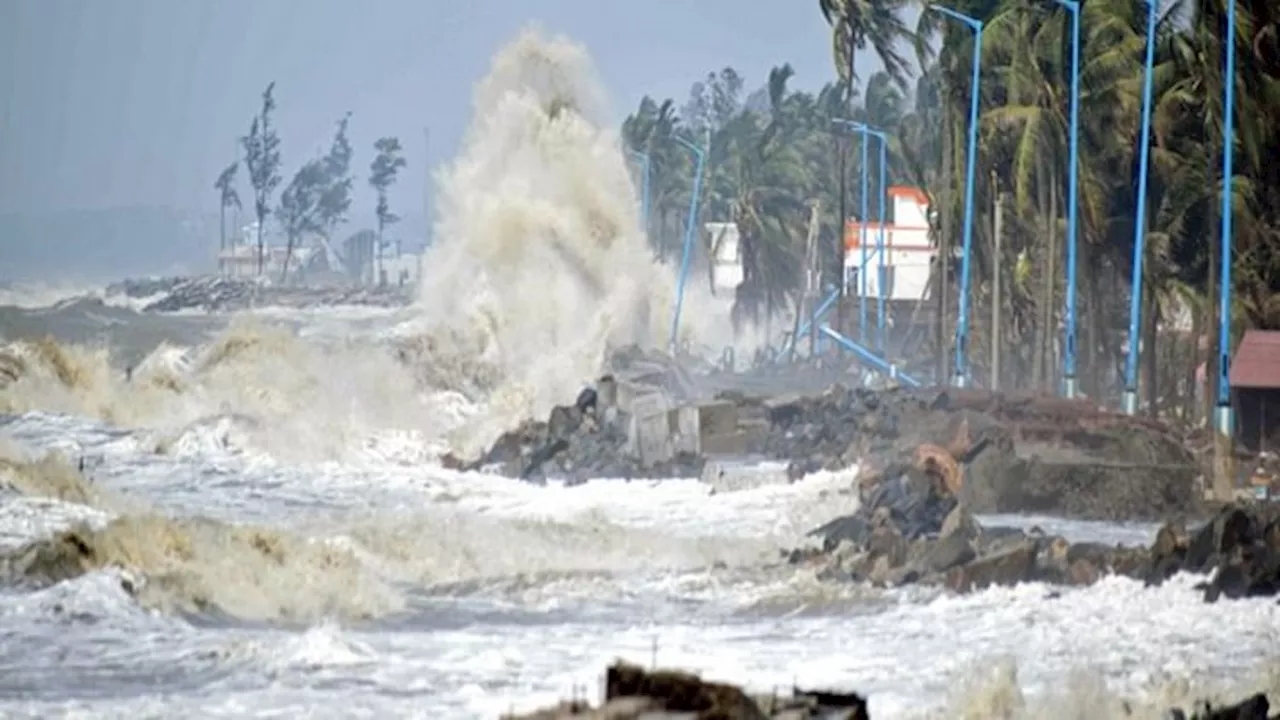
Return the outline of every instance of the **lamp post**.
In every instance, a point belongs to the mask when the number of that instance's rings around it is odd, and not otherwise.
[[[867,128],[868,132],[877,136],[880,141],[879,166],[879,192],[877,218],[879,226],[877,242],[878,270],[877,326],[878,332],[878,348],[882,354],[886,354],[886,277],[887,269],[885,224],[886,220],[887,176],[887,137],[885,133]]]
[[[1077,335],[1076,318],[1077,230],[1078,195],[1078,154],[1080,54],[1080,3],[1076,0],[1053,0],[1070,12],[1072,25],[1071,40],[1072,71],[1069,128],[1069,142],[1067,248],[1067,276],[1064,341],[1064,381],[1063,392],[1066,397],[1075,397],[1077,389],[1076,366],[1076,341]]]
[[[1230,401],[1229,369],[1230,365],[1230,335],[1232,284],[1232,230],[1233,198],[1232,187],[1233,169],[1236,15],[1235,0],[1228,0],[1227,5],[1223,113],[1223,137],[1220,262],[1217,406],[1215,415],[1218,437],[1215,446],[1215,484],[1220,494],[1226,496],[1230,491],[1232,482],[1231,459],[1232,412]]]
[[[641,208],[643,221],[642,226],[647,236],[649,231],[650,217],[650,194],[651,172],[650,154],[635,150],[630,150],[629,153],[640,162],[641,170],[643,174],[641,193]]]
[[[861,134],[861,167],[859,241],[860,246],[859,283],[859,338],[864,347],[867,342],[867,293],[869,286],[867,280],[867,267],[869,259],[867,244],[867,231],[869,179],[868,166],[868,137],[863,126]]]
[[[1157,0],[1147,0],[1146,45],[1140,139],[1140,154],[1132,265],[1129,332],[1123,405],[1126,413],[1132,415],[1137,413],[1138,403],[1137,394],[1141,312],[1149,162],[1150,131]]]
[[[669,350],[672,356],[676,354],[684,288],[688,273],[696,227],[706,150],[678,136],[672,135],[673,139],[693,153],[695,160],[694,177],[689,210],[686,223],[681,264],[679,272],[669,345]]]
[[[929,8],[968,26],[974,34],[974,44],[972,57],[969,120],[967,147],[964,219],[958,318],[955,334],[955,356],[953,376],[953,385],[963,388],[967,383],[967,356],[970,264],[972,241],[975,170],[977,149],[978,113],[980,98],[981,64],[983,21],[942,6],[930,4]]]
[[[888,134],[863,123],[838,118],[835,122],[863,135],[864,148],[863,159],[863,211],[864,218],[868,213],[866,201],[867,167],[865,144],[867,134],[877,138],[879,142],[879,185],[877,219],[879,226],[877,241],[878,270],[877,297],[877,348],[882,354],[886,350],[886,312],[885,281],[886,267],[885,244],[885,220],[887,189],[887,150]],[[865,231],[862,236],[864,250],[859,275],[865,277],[868,262],[865,249],[866,245]]]

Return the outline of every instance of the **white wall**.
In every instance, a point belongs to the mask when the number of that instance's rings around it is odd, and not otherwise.
[[[855,296],[880,297],[880,246],[884,248],[885,273],[888,280],[886,298],[896,300],[923,300],[927,288],[934,251],[930,246],[927,216],[928,209],[921,192],[913,188],[890,187],[890,195],[893,202],[894,222],[884,226],[884,237],[881,241],[881,225],[876,222],[868,222],[865,233],[867,251],[865,277],[865,283],[857,282],[864,260],[862,254],[862,225],[856,221],[849,221],[846,232],[846,282],[850,283],[849,294]]]
[[[710,258],[712,283],[716,292],[735,290],[743,282],[744,274],[740,250],[740,236],[736,223],[717,223],[704,223],[704,229],[708,250],[718,243],[714,257]]]

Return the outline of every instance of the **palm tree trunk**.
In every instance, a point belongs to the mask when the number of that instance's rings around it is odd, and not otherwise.
[[[1204,321],[1202,331],[1205,336],[1206,343],[1204,380],[1202,386],[1202,417],[1206,423],[1211,422],[1216,401],[1216,384],[1218,369],[1218,350],[1217,334],[1214,330],[1218,322],[1218,303],[1214,301],[1218,294],[1218,256],[1222,239],[1219,234],[1211,232],[1216,237],[1216,241],[1210,239],[1207,266],[1206,300],[1204,304]],[[1207,227],[1216,228],[1219,213],[1215,202],[1210,202],[1209,206]]]
[[[294,235],[291,233],[287,236],[286,251],[281,271],[281,283],[284,284],[287,279],[291,257],[295,242]]]
[[[377,266],[376,271],[375,286],[382,287],[383,281],[383,244],[384,222],[379,218],[376,243],[376,256]]]
[[[1056,299],[1056,279],[1058,252],[1057,214],[1058,210],[1058,183],[1055,175],[1050,173],[1048,179],[1048,207],[1044,263],[1044,273],[1042,281],[1040,350],[1043,361],[1041,391],[1052,393],[1056,374],[1055,364],[1056,356],[1053,350],[1056,332],[1054,306]]]
[[[1084,299],[1085,306],[1083,316],[1086,320],[1084,331],[1084,349],[1083,355],[1086,385],[1086,394],[1091,397],[1098,398],[1102,389],[1101,375],[1102,365],[1099,361],[1098,351],[1100,344],[1099,329],[1101,325],[1102,307],[1098,278],[1098,268],[1094,266],[1094,254],[1089,243],[1085,241],[1080,248],[1084,261],[1081,265],[1087,275],[1082,280],[1082,284],[1087,290],[1087,295]]]
[[[951,191],[953,180],[953,139],[948,100],[943,112],[944,124],[942,142],[942,179],[940,197],[941,232],[936,270],[938,274],[935,327],[935,345],[937,352],[936,376],[939,385],[945,384],[950,375],[947,326],[951,247],[953,220],[952,216]],[[944,80],[943,98],[948,97]]]
[[[1185,384],[1186,392],[1184,398],[1184,415],[1188,423],[1193,423],[1198,419],[1197,406],[1195,395],[1198,384],[1197,373],[1200,363],[1200,339],[1204,331],[1204,322],[1205,314],[1192,311],[1192,331],[1188,349],[1188,363],[1185,369]]]
[[[257,234],[257,275],[261,275],[263,272],[265,256],[264,249],[264,235],[263,237],[264,221],[260,213],[258,217]]]
[[[1160,306],[1153,282],[1149,280],[1144,284],[1143,301],[1146,306],[1143,316],[1144,326],[1142,348],[1145,368],[1148,415],[1155,418],[1160,416],[1160,397],[1163,395],[1158,373],[1159,365],[1157,356],[1159,352],[1158,321]]]

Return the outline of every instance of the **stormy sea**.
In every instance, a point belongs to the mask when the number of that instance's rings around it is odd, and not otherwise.
[[[957,595],[935,587],[885,589],[823,580],[810,568],[779,562],[811,529],[853,510],[858,499],[832,490],[849,485],[858,468],[812,474],[795,482],[715,494],[697,479],[527,483],[491,474],[445,469],[444,454],[474,457],[522,418],[541,417],[595,379],[610,347],[665,345],[675,286],[673,268],[654,260],[640,228],[635,190],[607,103],[582,47],[529,32],[500,51],[474,93],[473,125],[458,157],[439,180],[440,222],[417,297],[403,306],[260,307],[232,312],[154,312],[101,292],[8,289],[0,312],[0,717],[490,718],[597,691],[601,669],[615,658],[689,669],[766,692],[800,682],[866,692],[873,717],[1061,718],[1158,717],[1169,704],[1204,695],[1280,687],[1280,608],[1272,598],[1207,604],[1183,575],[1156,589],[1115,577],[1084,588],[1054,588],[1034,583]],[[1013,516],[980,518],[987,525],[1042,526],[1068,538],[1145,545],[1156,527]],[[684,332],[693,346],[751,348],[713,297],[687,297]]]

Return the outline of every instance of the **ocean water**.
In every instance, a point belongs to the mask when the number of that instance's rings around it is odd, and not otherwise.
[[[689,668],[766,691],[802,683],[856,688],[870,694],[874,717],[914,717],[931,708],[964,710],[971,717],[1085,717],[1121,697],[1159,701],[1200,688],[1260,683],[1280,642],[1280,606],[1264,600],[1206,605],[1186,577],[1154,590],[1128,580],[1108,579],[1088,589],[1059,589],[1034,584],[961,596],[920,588],[884,590],[818,581],[811,570],[782,564],[777,551],[801,542],[804,531],[853,507],[848,473],[814,476],[792,485],[713,495],[698,481],[594,481],[578,487],[538,487],[492,476],[459,474],[374,453],[347,463],[293,464],[228,452],[210,442],[169,457],[156,457],[144,432],[122,432],[85,419],[30,413],[8,420],[3,433],[28,451],[54,450],[86,459],[94,500],[85,505],[9,494],[0,503],[0,540],[9,549],[80,521],[101,528],[113,518],[162,517],[163,530],[138,522],[126,528],[123,542],[183,545],[158,558],[133,549],[137,570],[104,569],[40,590],[0,591],[0,711],[7,717],[383,717],[484,718],[596,691],[601,668],[615,657]],[[271,560],[200,525],[217,521],[258,526],[280,537],[287,550]],[[1058,521],[1059,529],[1081,538],[1140,539],[1138,528]],[[122,580],[165,584],[135,598],[122,589]],[[201,610],[189,606],[197,593],[211,599]],[[1005,712],[1022,692],[1023,713]]]
[[[1195,696],[1280,686],[1271,672],[1280,649],[1280,608],[1272,599],[1204,604],[1188,576],[1154,590],[1114,577],[1087,589],[1032,584],[959,596],[928,588],[881,589],[818,580],[812,568],[789,566],[781,557],[812,528],[857,508],[849,487],[856,469],[810,476],[795,484],[716,494],[697,481],[594,480],[576,487],[530,485],[490,475],[446,471],[437,460],[444,451],[472,452],[521,418],[543,414],[593,378],[611,344],[665,344],[673,282],[671,268],[649,257],[636,215],[635,193],[586,53],[571,42],[527,32],[501,51],[476,93],[476,130],[441,181],[441,238],[415,308],[266,310],[230,317],[172,317],[51,307],[45,298],[13,300],[0,333],[0,718],[485,718],[597,692],[603,666],[615,658],[686,668],[766,692],[798,683],[856,689],[869,695],[873,717],[1100,718],[1120,716],[1122,699],[1142,718]],[[91,555],[77,556],[84,574],[52,584],[27,584],[14,551],[72,529]],[[989,517],[985,524],[1038,526],[1073,539],[1145,544],[1155,527],[1075,522],[1043,517]],[[724,307],[694,291],[686,338],[713,350],[735,342],[748,349],[761,338],[732,333]]]

